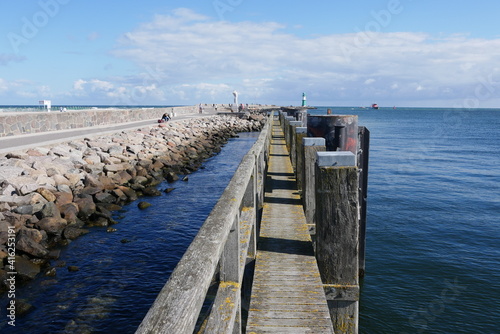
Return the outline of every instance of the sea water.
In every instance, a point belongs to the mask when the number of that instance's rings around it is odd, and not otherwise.
[[[409,108],[382,108],[378,110],[354,108],[332,108],[332,114],[357,114],[360,125],[367,126],[371,134],[366,251],[366,277],[361,281],[360,322],[360,333],[500,333],[500,129],[500,110],[487,109],[477,110]],[[312,114],[326,114],[327,107],[309,111]]]

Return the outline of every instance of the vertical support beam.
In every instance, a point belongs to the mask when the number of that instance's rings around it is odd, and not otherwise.
[[[357,155],[358,123],[358,117],[355,115],[311,115],[309,114],[307,119],[308,137],[321,137],[326,139],[326,146],[328,151],[350,151],[354,154]]]
[[[248,186],[251,190],[252,203],[248,203],[251,205],[244,205],[252,208],[254,212],[252,224],[247,256],[248,257],[255,259],[257,250],[257,236],[258,206],[259,195],[258,182],[258,174],[259,163],[257,155],[256,157],[254,167],[251,179]],[[250,189],[247,189],[247,192],[250,192]]]
[[[241,252],[240,241],[240,235],[239,212],[236,215],[222,254],[221,260],[220,277],[220,282],[230,282],[240,284],[242,280],[240,266],[240,256]],[[237,312],[233,329],[233,333],[241,334],[241,297],[239,293],[234,303],[236,304]]]
[[[307,127],[296,127],[296,136],[295,140],[296,144],[295,161],[295,171],[297,182],[297,186],[300,193],[303,189],[303,180],[304,158],[304,151],[303,138],[305,138],[307,134]]]
[[[294,117],[288,116],[286,117],[285,118],[285,122],[283,132],[284,130],[284,137],[287,148],[290,152],[290,144],[291,146],[290,137],[290,122],[294,121]]]
[[[240,235],[239,212],[235,217],[227,240],[224,248],[221,260],[220,279],[221,281],[230,282],[234,282],[239,283],[241,278],[240,275]]]
[[[360,206],[359,239],[359,272],[360,278],[365,277],[365,261],[366,239],[367,208],[368,175],[369,157],[370,136],[370,132],[365,126],[359,126],[358,133],[358,155],[357,164],[359,172],[359,198]]]
[[[315,234],[315,224],[314,215],[316,208],[315,199],[316,195],[315,193],[316,189],[315,184],[316,184],[315,177],[315,168],[317,152],[326,151],[325,140],[324,138],[311,138],[307,137],[303,139],[304,153],[303,186],[302,199],[307,223],[311,234]]]
[[[290,143],[290,149],[289,147],[290,157],[291,161],[293,170],[296,170],[296,149],[297,145],[296,140],[296,128],[302,125],[302,122],[298,121],[291,121],[289,124],[289,131],[288,136],[289,136],[288,140]]]
[[[350,152],[317,152],[316,182],[316,255],[327,298],[335,334],[358,334],[359,297],[358,220],[358,172],[355,162],[355,156]]]

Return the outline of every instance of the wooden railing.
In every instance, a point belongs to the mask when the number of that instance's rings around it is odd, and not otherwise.
[[[258,139],[251,149],[244,157],[226,189],[183,256],[135,333],[189,333],[193,333],[213,277],[217,272],[220,280],[215,299],[208,317],[204,324],[204,333],[241,333],[241,294],[244,271],[249,258],[255,258],[259,213],[264,201],[264,186],[272,129],[273,112],[271,112],[267,122]]]

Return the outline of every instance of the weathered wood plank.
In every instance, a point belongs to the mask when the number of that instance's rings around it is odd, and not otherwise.
[[[317,330],[312,330],[308,327],[287,327],[285,333],[290,334],[307,334],[328,333],[332,333],[329,328],[322,328],[318,327]],[[258,332],[254,332],[252,327],[249,328],[250,331],[246,333],[249,334],[283,334],[284,332],[283,328],[279,327],[274,327],[268,326],[270,327],[260,328]]]
[[[209,334],[223,334],[221,333],[229,334],[234,332],[235,326],[241,326],[241,316],[239,312],[240,300],[240,288],[238,283],[232,283],[222,282],[219,286],[212,310],[205,329],[204,333]]]

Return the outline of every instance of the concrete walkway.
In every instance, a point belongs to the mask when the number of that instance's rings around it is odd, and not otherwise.
[[[266,194],[257,255],[255,273],[250,304],[250,309],[246,333],[333,333],[333,328],[319,272],[299,195],[296,189],[296,184],[284,136],[279,124],[275,123],[273,128],[268,175],[266,183]]]

